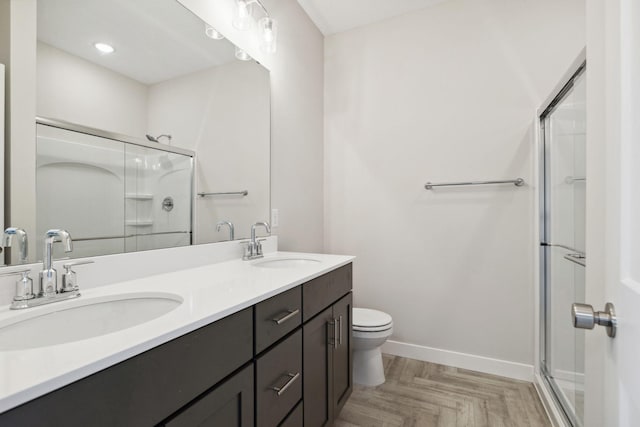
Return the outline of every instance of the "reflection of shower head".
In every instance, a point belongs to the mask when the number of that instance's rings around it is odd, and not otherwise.
[[[168,134],[163,134],[156,137],[154,137],[148,134],[146,134],[146,138],[150,141],[154,142],[159,143],[160,138],[166,137],[170,143],[172,136]]]

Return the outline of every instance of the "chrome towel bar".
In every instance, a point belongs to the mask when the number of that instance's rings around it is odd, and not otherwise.
[[[74,242],[85,241],[104,240],[117,239],[123,239],[137,237],[154,236],[158,235],[181,234],[188,234],[192,232],[188,231],[168,231],[166,232],[158,232],[146,233],[134,234],[118,235],[104,236],[86,237],[74,238],[73,240]]]
[[[204,192],[198,193],[196,194],[200,197],[212,196],[231,195],[247,196],[248,194],[248,190],[242,190],[244,191],[224,192],[215,192],[206,193]]]
[[[424,189],[431,190],[435,187],[448,186],[468,186],[483,185],[506,184],[513,184],[518,187],[523,186],[525,183],[524,179],[518,178],[514,180],[505,180],[483,181],[455,182],[445,183],[435,183],[427,182]]]

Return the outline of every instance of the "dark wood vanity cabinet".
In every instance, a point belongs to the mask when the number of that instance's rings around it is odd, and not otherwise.
[[[31,401],[1,414],[0,426],[98,427],[103,426],[161,426],[172,427],[205,426],[311,427],[331,425],[352,391],[351,327],[352,299],[352,265],[348,264],[273,297]]]

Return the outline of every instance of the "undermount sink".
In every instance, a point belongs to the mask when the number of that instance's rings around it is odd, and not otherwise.
[[[256,267],[267,268],[294,268],[307,266],[315,264],[320,262],[320,260],[310,258],[290,257],[276,257],[278,258],[273,258],[261,260],[252,264],[252,265]]]
[[[54,303],[32,312],[28,308],[22,313],[0,322],[0,351],[18,350],[56,345],[96,337],[129,328],[155,319],[177,308],[183,301],[180,296],[168,293],[136,293],[132,294],[122,294],[86,299],[80,298],[68,303]]]

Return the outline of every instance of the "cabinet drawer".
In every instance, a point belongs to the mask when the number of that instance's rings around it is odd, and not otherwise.
[[[295,288],[273,297],[260,303],[255,306],[255,348],[256,354],[261,352],[301,324],[302,317],[301,312],[302,297],[301,296],[301,286]]]
[[[246,427],[253,425],[254,413],[254,401],[253,390],[254,368],[251,364],[217,387],[200,398],[163,425],[165,427],[190,427],[194,426],[205,427],[227,426]]]
[[[296,407],[283,422],[279,427],[303,427],[303,402],[300,402]]]
[[[302,396],[302,330],[298,331],[260,357],[256,363],[256,411],[257,427],[277,426],[289,412],[300,400]]]
[[[303,314],[303,319],[305,322],[310,319],[350,291],[352,287],[352,264],[350,263],[303,284],[302,286]]]

